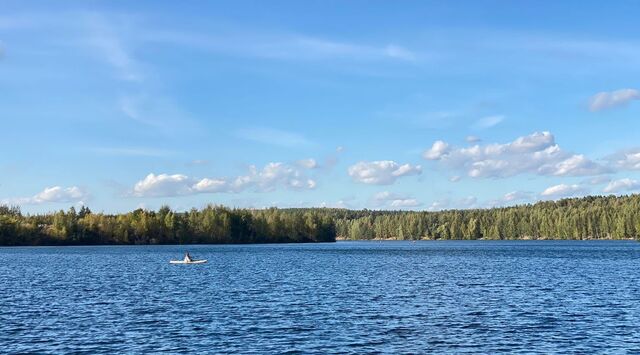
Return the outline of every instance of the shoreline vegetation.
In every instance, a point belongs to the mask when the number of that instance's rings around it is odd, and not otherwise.
[[[592,196],[540,202],[533,204],[484,209],[448,210],[436,212],[410,211],[353,210],[332,208],[254,209],[234,209],[211,205],[199,210],[195,209],[185,212],[176,212],[165,206],[156,211],[138,209],[129,213],[117,214],[94,213],[87,207],[45,214],[23,215],[18,207],[0,206],[0,246],[70,245],[112,245],[288,243],[331,242],[342,240],[495,240],[516,239],[525,240],[550,239],[636,239],[640,233],[640,195],[622,196]]]

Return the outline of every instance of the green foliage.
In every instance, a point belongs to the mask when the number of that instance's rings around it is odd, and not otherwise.
[[[0,206],[0,245],[69,245],[92,244],[181,244],[206,243],[330,242],[339,237],[346,239],[528,239],[610,239],[637,238],[640,234],[640,195],[620,196],[596,196],[540,202],[535,204],[501,208],[433,212],[353,210],[320,208],[300,209],[265,209],[261,210],[233,209],[211,205],[201,210],[193,209],[187,212],[176,212],[165,206],[156,211],[138,209],[125,214],[113,215],[94,213],[86,207],[42,215],[23,216],[16,207]]]
[[[338,236],[347,239],[510,239],[610,239],[637,238],[640,234],[640,195],[620,196],[595,196],[540,202],[535,204],[501,208],[466,210],[452,210],[437,212],[367,211],[331,210],[327,211],[336,222]]]
[[[336,231],[334,222],[320,210],[282,210],[278,209],[254,210],[233,209],[217,206],[209,206],[201,210],[193,209],[187,212],[176,212],[165,206],[161,207],[157,212],[138,209],[129,213],[117,215],[94,213],[84,206],[77,213],[75,208],[44,215],[23,216],[16,207],[0,206],[0,245],[82,245],[105,244],[150,244],[239,243],[310,242],[335,242]]]

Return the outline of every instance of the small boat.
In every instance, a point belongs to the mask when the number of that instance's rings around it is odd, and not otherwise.
[[[205,259],[201,259],[203,260],[170,260],[169,263],[172,264],[202,264],[207,263],[207,260]]]
[[[203,264],[207,262],[207,260],[205,259],[198,260],[196,259],[192,259],[188,252],[187,252],[183,260],[170,260],[169,263],[172,264]]]

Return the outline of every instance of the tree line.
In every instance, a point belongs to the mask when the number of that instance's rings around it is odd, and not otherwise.
[[[620,196],[594,196],[548,201],[510,207],[485,209],[451,210],[437,212],[359,211],[335,210],[332,215],[335,221],[338,236],[345,239],[466,239],[470,240],[479,239],[615,239],[638,238],[640,234],[640,195]]]
[[[336,237],[335,223],[325,214],[311,210],[281,210],[273,208],[260,210],[232,209],[212,205],[200,210],[194,209],[187,212],[176,212],[165,206],[156,211],[138,209],[128,213],[120,214],[93,213],[88,207],[82,207],[78,212],[73,206],[67,211],[38,215],[23,215],[17,207],[0,206],[0,245],[58,245],[149,244],[206,244],[251,243],[326,242],[334,242]]]
[[[640,195],[624,196],[595,196],[548,201],[503,208],[438,211],[440,212],[356,210],[323,208],[289,209],[233,209],[212,205],[200,210],[195,209],[185,212],[176,212],[165,206],[156,211],[139,209],[125,214],[94,213],[86,206],[78,211],[74,208],[49,214],[23,215],[18,207],[0,206],[0,245],[167,244],[269,243],[286,242],[333,242],[336,238],[355,240],[382,239],[412,240],[425,239],[610,239],[637,238],[640,234]]]

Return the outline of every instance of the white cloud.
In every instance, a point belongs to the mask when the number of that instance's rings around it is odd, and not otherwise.
[[[446,198],[434,201],[426,210],[433,211],[438,211],[448,209],[468,209],[477,207],[477,198],[474,196],[468,196],[463,198],[455,200],[449,199],[451,198]]]
[[[548,171],[550,175],[565,176],[582,176],[602,173],[607,172],[605,168],[590,160],[583,155],[573,155],[557,163],[544,168],[540,171]]]
[[[157,175],[153,174],[149,174],[142,180],[137,182],[134,187],[132,194],[138,197],[149,197],[172,196],[189,194],[191,191],[190,179],[186,175],[178,174],[171,175],[165,174],[161,174]]]
[[[308,159],[304,159],[297,161],[297,164],[302,167],[307,169],[311,169],[318,168],[319,166],[316,160],[311,158],[306,158]]]
[[[182,174],[175,174],[171,175],[165,174],[150,174],[136,183],[130,195],[137,197],[158,197],[187,195],[203,193],[236,193],[250,189],[260,192],[272,191],[280,187],[295,190],[315,189],[317,182],[306,175],[305,169],[278,162],[266,164],[260,171],[254,166],[250,166],[247,174],[231,178],[192,178]]]
[[[252,128],[247,128],[236,131],[236,135],[240,138],[257,142],[273,145],[291,148],[292,147],[308,146],[314,144],[303,136],[297,133],[282,130],[263,127],[254,127]]]
[[[525,191],[510,191],[500,198],[488,201],[484,203],[485,206],[490,208],[508,205],[512,205],[518,202],[526,202],[530,201],[532,197],[530,193]]]
[[[354,181],[367,184],[386,185],[392,184],[399,178],[404,176],[417,175],[421,174],[422,170],[421,166],[406,164],[400,165],[394,161],[390,161],[386,161],[358,162],[358,163],[348,168],[348,173]]]
[[[623,179],[612,181],[603,189],[603,193],[616,193],[624,191],[629,191],[640,190],[640,181],[632,179],[627,178],[623,178]]]
[[[432,203],[427,209],[427,210],[432,211],[438,211],[443,210],[448,208],[451,202],[447,199],[442,199],[432,202]]]
[[[509,143],[503,144],[496,143],[459,148],[452,147],[442,141],[436,141],[431,148],[424,152],[423,157],[429,160],[435,160],[452,169],[466,172],[468,176],[476,178],[501,178],[526,173],[541,175],[566,176],[573,176],[596,175],[608,172],[607,168],[590,160],[582,155],[571,154],[562,150],[555,142],[554,136],[548,132],[536,132],[529,135],[520,137]]]
[[[375,207],[379,207],[397,209],[416,207],[422,205],[417,199],[387,191],[383,191],[375,194],[372,198],[372,203]]]
[[[334,203],[321,202],[319,206],[319,207],[326,208],[330,208],[349,209],[353,207],[349,201],[341,200],[340,200]]]
[[[497,125],[503,121],[505,117],[506,116],[500,115],[495,115],[491,116],[485,117],[476,122],[475,126],[478,128],[484,129],[492,127]]]
[[[618,152],[606,158],[612,167],[616,169],[625,170],[640,170],[640,149],[632,149]]]
[[[216,179],[204,178],[194,183],[190,188],[190,192],[195,191],[195,192],[208,193],[226,192],[229,191],[229,186],[228,182],[224,179]]]
[[[403,208],[416,207],[421,205],[421,204],[418,200],[414,199],[398,199],[390,201],[390,202],[389,206],[393,208]]]
[[[589,190],[580,185],[576,184],[569,185],[567,184],[559,184],[546,188],[540,195],[546,198],[559,198],[572,197],[584,195],[588,194]]]
[[[459,182],[461,179],[461,177],[457,175],[455,176],[451,176],[448,180],[451,182]]]
[[[432,147],[423,153],[423,157],[428,160],[438,160],[440,159],[449,152],[449,144],[441,140],[438,140],[433,143]]]
[[[23,197],[6,199],[2,200],[1,204],[15,204],[19,205],[28,204],[58,203],[84,203],[89,198],[89,194],[84,190],[76,186],[69,187],[65,188],[60,186],[46,187],[43,191],[31,197]]]
[[[521,200],[526,200],[530,198],[530,194],[522,191],[513,191],[504,195],[503,198],[504,201],[509,202]]]
[[[623,106],[627,104],[633,100],[640,100],[640,91],[633,89],[621,89],[616,91],[608,92],[602,92],[598,93],[590,98],[589,105],[589,109],[594,112],[615,107]]]

